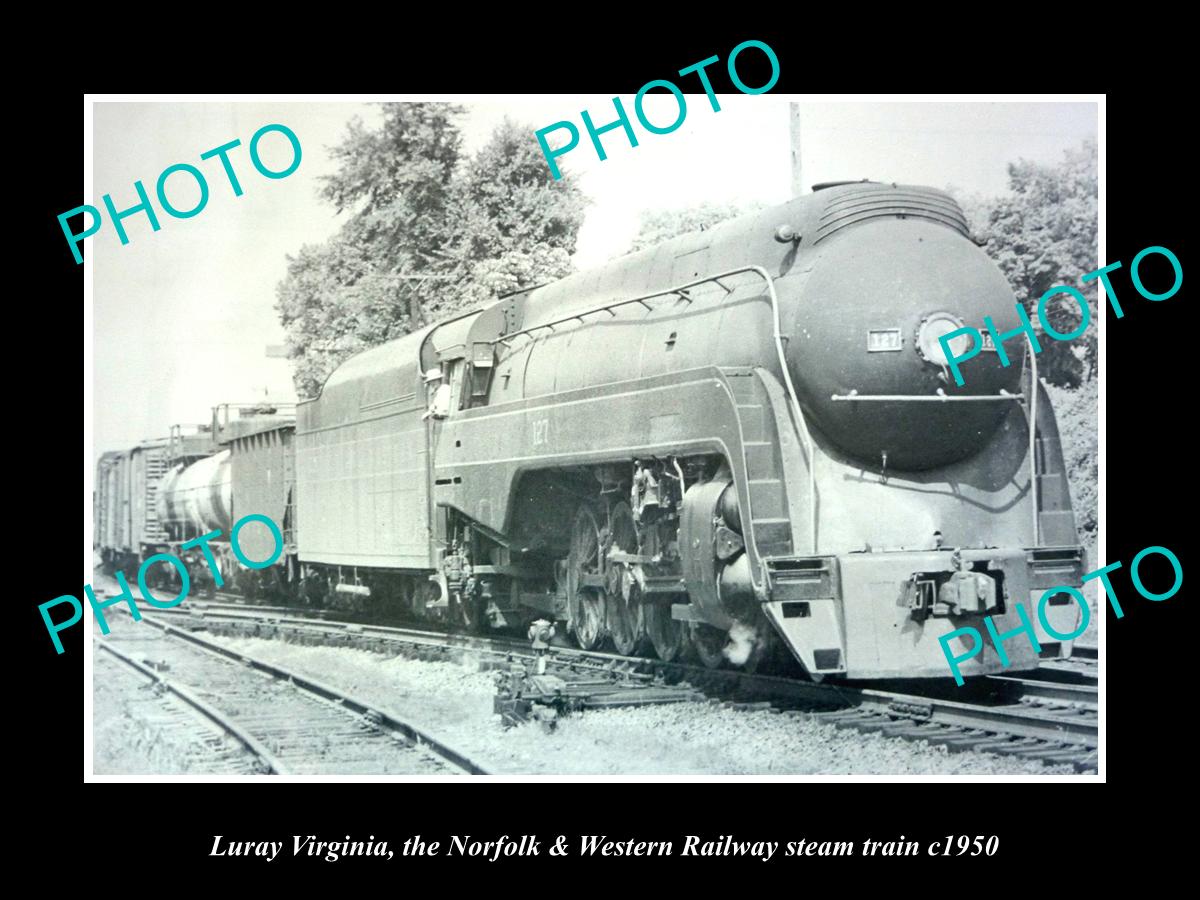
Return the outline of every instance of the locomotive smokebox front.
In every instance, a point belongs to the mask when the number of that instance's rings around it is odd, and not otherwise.
[[[1019,326],[1014,296],[1003,274],[982,250],[957,229],[923,219],[891,217],[861,222],[816,239],[817,256],[798,302],[784,313],[788,356],[797,389],[820,430],[844,452],[871,467],[899,471],[923,471],[972,456],[987,444],[1011,408],[1012,400],[945,402],[940,397],[995,397],[1020,391],[1024,338],[1014,336],[1005,345],[1011,364],[1004,368],[990,342],[963,368],[964,386],[956,386],[937,338],[965,325],[982,330],[984,316],[990,316],[1001,334]],[[951,342],[960,355],[973,339],[963,335]]]

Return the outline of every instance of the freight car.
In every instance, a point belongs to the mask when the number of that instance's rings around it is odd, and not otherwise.
[[[449,615],[467,626],[514,626],[541,615],[563,620],[583,647],[610,639],[623,654],[652,650],[667,660],[692,651],[710,667],[730,661],[752,667],[783,646],[814,678],[946,676],[939,637],[990,615],[1001,632],[1020,628],[1019,607],[1035,625],[1044,657],[1070,655],[1071,643],[1045,635],[1031,604],[1047,587],[1078,582],[1083,570],[1054,415],[1028,351],[1022,367],[1001,367],[993,351],[976,358],[967,387],[952,383],[938,337],[990,314],[1002,332],[1015,328],[1014,297],[1001,272],[971,240],[962,211],[948,195],[926,187],[846,182],[530,290],[359,354],[335,369],[316,398],[299,405],[295,430],[296,568],[306,597],[320,603],[341,595],[400,613]],[[1080,612],[1067,596],[1047,608],[1055,631],[1070,633]],[[1027,641],[1008,642],[1012,668],[1035,668],[1039,659]],[[1002,670],[991,646],[963,667],[971,675]]]
[[[211,425],[171,427],[169,436],[122,452],[104,454],[97,465],[96,516],[96,544],[106,571],[120,570],[132,582],[143,560],[163,552],[184,559],[192,584],[211,594],[218,584],[200,545],[184,546],[199,537],[220,531],[220,536],[207,542],[223,584],[252,598],[268,591],[283,597],[293,593],[295,553],[292,522],[294,404],[224,404],[214,407]],[[239,565],[228,541],[232,522],[255,512],[284,525],[285,551],[278,566],[256,571]],[[252,560],[272,557],[275,545],[267,530],[250,527],[239,533],[239,546]],[[178,587],[178,571],[164,562],[147,570],[148,584]],[[238,484],[236,504],[232,486]]]
[[[288,547],[293,529],[291,508],[293,487],[291,439],[294,428],[293,404],[221,404],[213,408],[209,452],[197,458],[167,452],[173,467],[163,479],[157,493],[158,514],[168,538],[153,549],[180,557],[187,566],[191,581],[211,594],[220,583],[253,599],[266,592],[284,595],[290,593],[290,562],[295,560],[294,546]],[[238,563],[229,541],[233,522],[257,512],[282,525],[285,535],[285,547],[279,564],[264,570],[251,570]],[[239,546],[250,559],[267,559],[274,555],[275,545],[266,528],[249,528],[239,533]],[[174,569],[163,563],[156,573],[160,581],[173,581],[179,577]],[[220,533],[206,542],[214,561],[210,563],[200,545],[185,546],[199,537]]]
[[[94,543],[105,573],[120,571],[128,577],[134,577],[149,545],[165,536],[156,511],[156,490],[166,466],[166,440],[145,441],[129,450],[104,453],[98,462],[94,501],[96,530]]]

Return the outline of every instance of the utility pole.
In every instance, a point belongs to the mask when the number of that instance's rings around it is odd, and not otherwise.
[[[416,290],[410,297],[409,308],[413,329],[428,324]],[[393,276],[400,280],[413,281],[420,283],[429,280],[456,280],[457,276],[441,274],[409,275],[399,272]]]
[[[798,196],[804,193],[804,187],[802,177],[801,150],[801,134],[799,104],[792,102],[789,106],[790,128],[791,176],[793,197]]]

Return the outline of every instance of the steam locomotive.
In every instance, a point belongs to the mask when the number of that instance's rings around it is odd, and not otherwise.
[[[1069,656],[1072,644],[1045,633],[1032,605],[1048,587],[1078,582],[1084,571],[1054,414],[1028,347],[1021,365],[1002,366],[992,346],[971,361],[962,388],[950,378],[939,337],[990,314],[1001,333],[1018,325],[1012,293],[1002,273],[971,240],[963,213],[948,194],[924,187],[858,181],[829,185],[782,205],[678,238],[428,327],[347,359],[292,416],[272,409],[221,407],[199,439],[210,446],[196,458],[181,435],[100,460],[98,543],[108,566],[128,566],[251,512],[268,515],[283,526],[287,551],[266,577],[238,567],[225,548],[217,553],[230,579],[255,593],[281,591],[315,605],[352,604],[399,617],[445,617],[471,629],[522,627],[535,617],[562,621],[580,646],[673,659],[692,653],[707,665],[758,666],[777,653],[794,658],[812,678],[947,677],[939,637],[990,615],[1000,632],[1020,627],[1019,606],[1037,630],[1042,658]],[[1059,634],[1073,632],[1081,612],[1068,596],[1055,596],[1046,611]],[[1008,642],[1009,669],[1035,669],[1040,656],[1028,642]],[[990,645],[962,667],[966,675],[1005,668]],[[142,534],[126,511],[141,490]],[[126,517],[125,543],[115,543],[114,518]]]

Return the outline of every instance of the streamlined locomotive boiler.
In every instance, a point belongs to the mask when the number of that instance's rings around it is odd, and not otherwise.
[[[350,358],[328,378],[319,396],[298,406],[295,434],[295,569],[306,597],[321,602],[339,597],[411,614],[445,613],[470,626],[518,626],[534,616],[562,619],[583,647],[611,640],[624,654],[652,650],[667,660],[692,651],[709,666],[728,661],[753,666],[782,646],[814,677],[880,678],[948,675],[938,637],[990,615],[1001,633],[1020,627],[1019,607],[1035,625],[1044,657],[1070,655],[1071,645],[1044,633],[1032,602],[1053,585],[1078,583],[1083,569],[1053,411],[1036,375],[1036,357],[1009,343],[1010,367],[989,347],[964,368],[966,385],[954,385],[938,337],[990,315],[1001,332],[1016,328],[1015,299],[1001,272],[971,240],[962,212],[948,195],[930,188],[863,182],[837,185],[499,301]],[[1071,633],[1080,613],[1068,595],[1046,608],[1055,631]],[[1038,658],[1028,641],[1008,641],[1010,668],[1035,668]],[[1002,670],[991,645],[962,666],[968,675]]]

